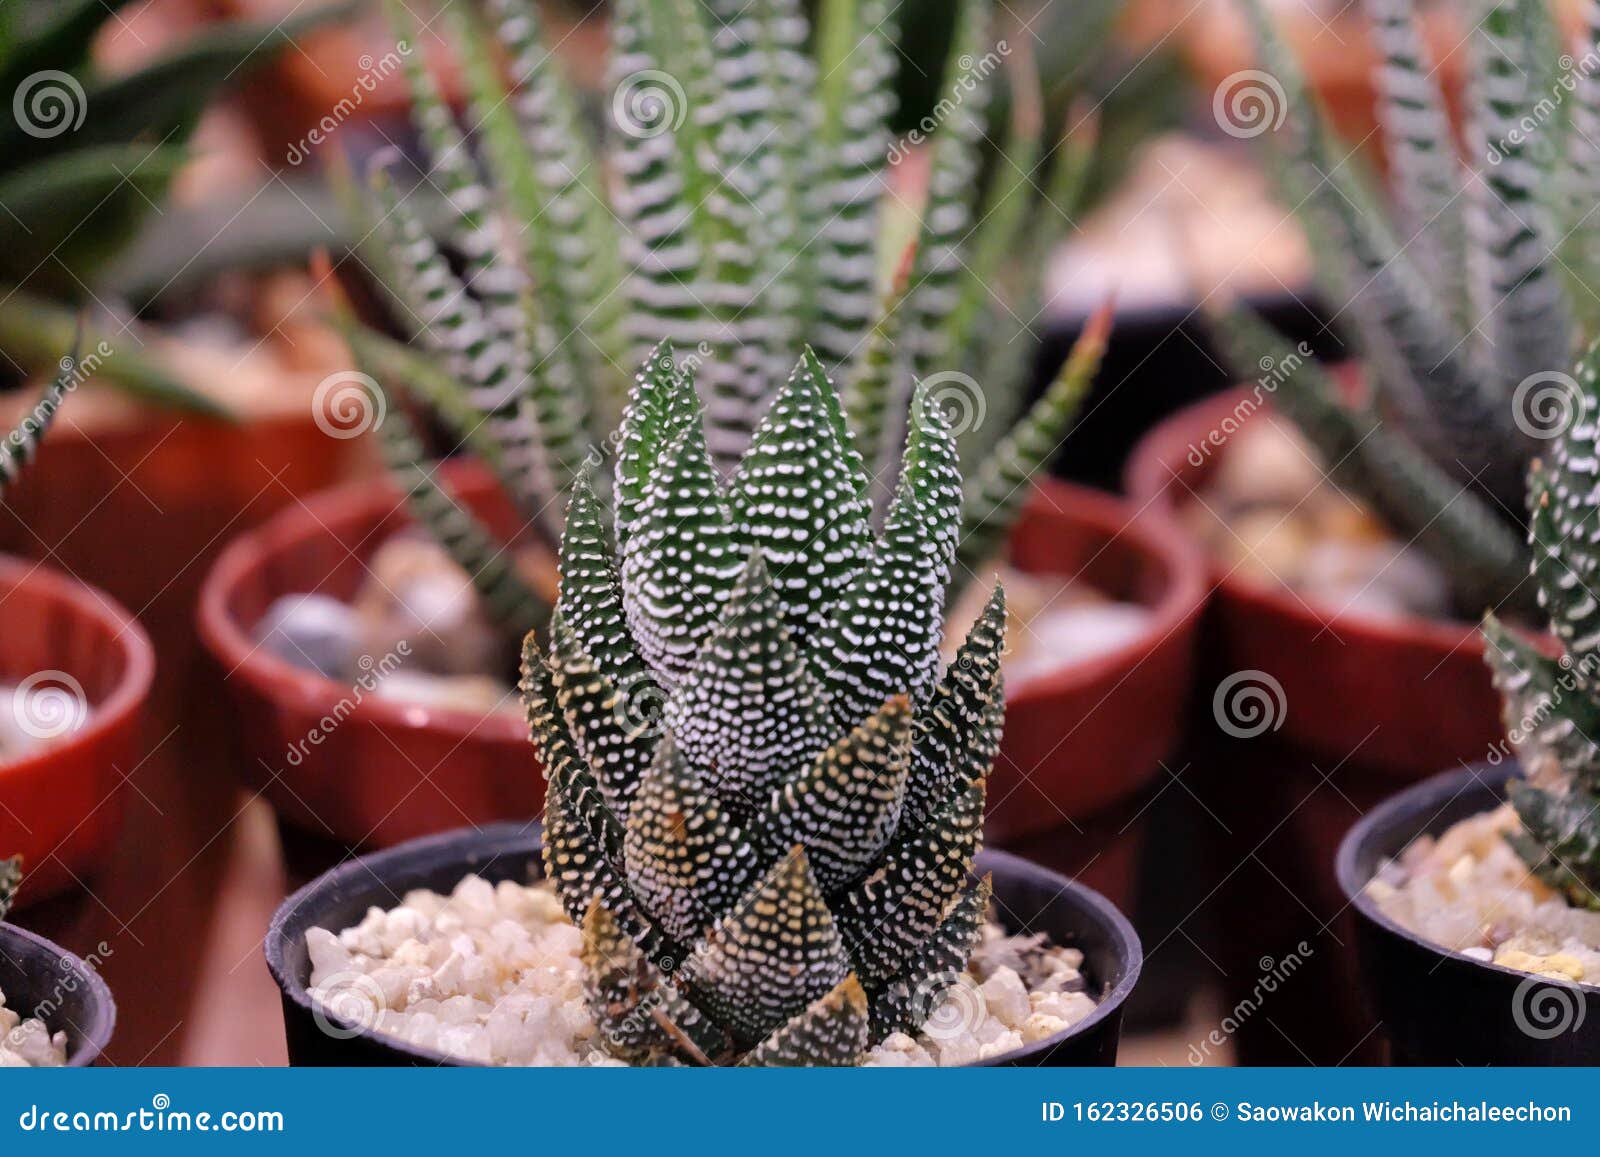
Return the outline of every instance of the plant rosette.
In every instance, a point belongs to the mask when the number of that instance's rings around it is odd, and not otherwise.
[[[291,1062],[298,1065],[505,1064],[504,1051],[521,1049],[536,1064],[616,1064],[598,1048],[592,1020],[583,1008],[577,930],[560,912],[548,890],[530,887],[543,873],[539,825],[508,824],[429,837],[345,863],[289,897],[274,918],[266,943],[267,963],[280,986]],[[914,1046],[910,1037],[878,1052],[877,1064],[929,1064],[946,1055],[980,1065],[1114,1065],[1123,1007],[1143,964],[1138,938],[1127,920],[1098,893],[1010,855],[980,853],[975,870],[993,875],[998,921],[991,935],[990,957],[1002,962],[983,982],[970,972],[941,1000]],[[491,967],[497,939],[506,957],[523,959],[497,982],[505,991],[491,996],[444,996],[433,977],[441,974],[467,991]],[[1051,959],[1080,960],[1077,978],[1057,980],[1059,995],[1031,996],[1016,974]],[[1019,1049],[980,1057],[979,1031],[998,1041],[1010,1034],[1025,1040]],[[1058,1017],[1034,1006],[1081,1017],[1056,1031],[1038,1035]],[[448,945],[463,936],[471,954],[458,957]]]

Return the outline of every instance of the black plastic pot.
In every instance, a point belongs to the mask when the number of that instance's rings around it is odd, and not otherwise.
[[[408,890],[424,888],[447,894],[470,871],[492,881],[524,881],[542,875],[540,826],[506,823],[417,840],[343,864],[289,897],[274,916],[265,944],[267,963],[281,990],[289,1057],[292,1064],[362,1066],[456,1064],[439,1053],[380,1038],[315,1007],[307,991],[311,971],[305,936],[313,926],[337,931],[357,924],[370,907],[394,907]],[[1097,988],[1099,1006],[1090,1017],[1064,1032],[987,1063],[1028,1066],[1110,1065],[1115,1064],[1124,1003],[1137,981],[1142,963],[1142,948],[1130,923],[1100,894],[1007,853],[988,851],[978,856],[977,870],[992,873],[999,917],[1015,930],[1044,931],[1054,943],[1080,948],[1085,956],[1084,973]]]
[[[1338,850],[1338,882],[1357,913],[1357,946],[1363,989],[1388,1039],[1393,1063],[1417,1065],[1600,1065],[1600,989],[1557,981],[1469,958],[1432,944],[1385,917],[1364,890],[1384,861],[1396,856],[1419,835],[1438,835],[1463,818],[1494,809],[1504,800],[1507,781],[1521,774],[1516,765],[1479,765],[1435,776],[1389,799],[1362,819],[1348,834]]]
[[[9,924],[0,924],[0,989],[5,995],[7,1007],[19,1013],[24,1020],[40,1016],[52,1032],[63,1031],[68,1035],[67,1063],[74,1068],[92,1065],[112,1038],[116,1021],[116,1007],[108,986],[84,960],[41,937]]]

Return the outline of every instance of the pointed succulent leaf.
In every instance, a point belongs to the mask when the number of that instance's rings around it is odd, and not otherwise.
[[[600,669],[618,686],[629,686],[643,670],[628,631],[619,578],[611,547],[606,515],[594,491],[592,464],[576,476],[566,513],[558,558],[560,581],[558,603],[564,620],[579,646],[594,658]]]
[[[1551,629],[1564,645],[1586,687],[1595,686],[1591,674],[1600,646],[1600,507],[1595,500],[1600,481],[1600,343],[1591,345],[1574,373],[1577,389],[1571,393],[1565,424],[1551,445],[1549,460],[1533,469],[1529,492],[1535,577],[1540,605],[1549,617]]]
[[[842,982],[851,970],[834,918],[815,881],[804,850],[796,846],[759,879],[710,930],[682,968],[682,983],[693,1002],[730,1030],[739,1046],[752,1047]]]
[[[729,1042],[718,1026],[679,993],[606,907],[597,900],[581,921],[585,1000],[594,1018],[599,1043],[611,1055],[640,1064],[657,1063],[666,1056],[688,1064],[711,1064],[728,1049]]]
[[[723,613],[724,603],[743,565],[731,522],[699,424],[689,424],[662,447],[623,543],[621,574],[629,625],[642,659],[669,684],[680,681]]]
[[[919,714],[906,795],[905,823],[918,828],[970,781],[988,776],[999,750],[1004,713],[1004,687],[1002,666],[1007,624],[1004,591],[999,583],[945,672],[926,708]]]
[[[761,869],[754,846],[723,807],[699,770],[692,766],[669,733],[657,746],[655,756],[629,808],[623,854],[630,887],[650,916],[673,938],[689,942],[720,915],[730,910]]]
[[[663,450],[684,428],[701,420],[692,378],[680,368],[672,344],[664,341],[651,352],[634,380],[617,439],[614,493],[616,535],[619,548],[625,547],[629,535],[637,522],[649,482]]]
[[[645,671],[626,687],[615,684],[580,645],[558,607],[550,621],[552,683],[556,692],[556,699],[578,752],[592,771],[609,808],[619,821],[626,822],[630,804],[653,757],[660,689]]]
[[[863,874],[888,845],[900,820],[909,765],[911,721],[910,701],[900,695],[821,753],[811,765],[775,790],[754,826],[754,836],[765,846],[780,850],[798,844],[805,848],[819,887],[828,895]]]
[[[1570,295],[1581,333],[1593,333],[1600,328],[1600,300],[1589,290],[1600,281],[1600,216],[1589,211],[1600,199],[1600,69],[1577,68],[1574,75],[1575,93],[1572,109],[1572,130],[1568,138],[1568,167],[1561,175],[1567,208],[1561,225],[1567,232],[1563,264],[1569,272]],[[1600,1],[1586,0],[1582,7],[1583,33],[1579,46],[1586,60],[1600,55]]]
[[[938,928],[910,955],[900,970],[871,994],[871,1043],[877,1043],[892,1032],[916,1033],[941,1002],[945,993],[962,975],[980,938],[992,893],[992,877],[987,875],[967,887]]]
[[[741,552],[761,551],[793,636],[804,639],[825,624],[830,609],[871,553],[871,535],[865,480],[851,462],[829,417],[837,399],[816,356],[808,350],[772,403],[730,483],[727,501]]]
[[[876,985],[899,971],[918,946],[939,926],[965,882],[980,844],[985,793],[983,781],[974,781],[920,829],[899,836],[870,875],[840,897],[833,905],[848,953],[864,983]]]
[[[912,406],[912,418],[899,488],[871,560],[844,591],[828,624],[816,635],[811,657],[830,698],[838,725],[852,728],[895,695],[907,694],[920,706],[936,677],[944,598],[958,527],[960,480],[954,439],[945,418],[932,403],[926,388],[920,386]]]
[[[749,815],[759,808],[771,791],[807,765],[829,742],[831,721],[822,687],[806,665],[783,619],[783,606],[768,575],[763,555],[753,552],[711,633],[667,704],[664,719],[689,761],[707,770],[722,801],[738,814]]]
[[[741,1060],[740,1065],[758,1067],[846,1067],[858,1064],[867,1045],[869,1022],[867,997],[853,972],[829,992],[792,1018],[753,1049]]]
[[[952,599],[972,576],[1001,550],[1038,473],[1045,470],[1067,434],[1086,397],[1105,352],[1113,319],[1113,308],[1110,302],[1098,309],[1083,330],[1056,379],[1032,408],[998,443],[967,485],[962,508],[961,538],[953,583]]]
[[[1530,776],[1551,780],[1564,775],[1588,791],[1600,790],[1600,703],[1587,691],[1600,672],[1575,670],[1571,657],[1552,658],[1490,615],[1484,621],[1485,653],[1497,689],[1502,695],[1502,718],[1521,765]]]
[[[1558,794],[1515,780],[1508,787],[1508,797],[1524,829],[1525,838],[1511,840],[1512,846],[1539,877],[1564,892],[1571,903],[1581,908],[1600,909],[1600,798],[1576,787]]]

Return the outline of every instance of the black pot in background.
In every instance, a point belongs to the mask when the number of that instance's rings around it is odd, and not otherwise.
[[[1231,372],[1209,336],[1205,318],[1197,304],[1118,308],[1106,355],[1078,419],[1053,461],[1053,471],[1058,477],[1115,492],[1121,489],[1124,461],[1141,436],[1162,419],[1193,402],[1238,384],[1239,376]],[[1319,359],[1348,357],[1337,335],[1328,330],[1324,312],[1287,294],[1278,297],[1253,299],[1249,302],[1291,345],[1304,340]],[[1064,363],[1082,328],[1084,318],[1062,317],[1047,322],[1034,365],[1032,398],[1041,395]]]
[[[268,932],[265,949],[268,966],[280,986],[291,1064],[377,1066],[455,1064],[438,1053],[381,1039],[314,1008],[307,990],[311,966],[304,936],[314,926],[337,932],[358,923],[370,907],[395,907],[407,891],[423,888],[448,894],[465,875],[474,872],[493,882],[509,879],[520,882],[542,875],[541,830],[538,824],[505,823],[417,840],[343,864],[295,893],[277,911]],[[1026,922],[1013,931],[1044,931],[1054,943],[1083,950],[1085,975],[1099,987],[1100,1004],[1090,1017],[1064,1032],[986,1064],[1034,1066],[1114,1065],[1121,1028],[1122,1006],[1137,981],[1142,961],[1141,944],[1127,920],[1098,893],[1004,852],[985,851],[977,859],[977,870],[993,874],[995,898],[1002,921]]]
[[[1349,832],[1338,851],[1337,872],[1340,885],[1357,912],[1357,945],[1363,986],[1388,1038],[1394,1063],[1422,1065],[1600,1065],[1600,989],[1561,982],[1469,958],[1433,945],[1385,917],[1363,891],[1377,870],[1421,834],[1438,835],[1463,818],[1494,809],[1504,800],[1506,782],[1521,773],[1514,763],[1498,767],[1484,764],[1440,774],[1396,795],[1370,813]]]
[[[64,1031],[67,1035],[67,1064],[72,1067],[85,1067],[94,1063],[112,1038],[116,1021],[116,1007],[109,989],[99,975],[83,960],[42,937],[9,924],[0,924],[0,990],[5,994],[6,1006],[26,1020],[41,1016],[50,1032]]]

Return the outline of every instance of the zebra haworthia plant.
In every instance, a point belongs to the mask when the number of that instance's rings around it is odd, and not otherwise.
[[[1527,780],[1510,784],[1509,796],[1524,829],[1510,840],[1531,870],[1579,906],[1600,910],[1600,716],[1600,524],[1600,342],[1589,348],[1574,377],[1580,387],[1572,421],[1555,439],[1548,457],[1533,467],[1528,499],[1533,545],[1532,572],[1541,605],[1563,650],[1558,659],[1490,617],[1485,624],[1486,655],[1502,695],[1505,723]]]
[[[1474,615],[1491,606],[1524,611],[1531,602],[1521,510],[1527,464],[1574,405],[1566,369],[1577,356],[1581,330],[1600,319],[1600,127],[1600,70],[1581,64],[1600,50],[1600,2],[1586,0],[1583,42],[1567,45],[1545,0],[1480,0],[1462,8],[1475,27],[1464,43],[1472,58],[1466,159],[1459,153],[1414,0],[1364,0],[1381,63],[1376,82],[1393,195],[1387,206],[1364,176],[1361,156],[1340,149],[1261,0],[1245,0],[1262,50],[1262,65],[1281,88],[1288,116],[1271,135],[1277,184],[1310,240],[1319,279],[1363,356],[1371,403],[1349,406],[1332,380],[1309,365],[1285,376],[1273,398],[1320,451],[1337,482],[1437,560],[1452,577],[1461,609]],[[1220,328],[1237,366],[1283,364],[1283,342],[1252,317],[1236,312]]]
[[[707,445],[694,383],[663,347],[638,375],[621,429],[610,520],[587,470],[575,479],[561,546],[561,587],[548,632],[531,632],[524,646],[522,688],[534,742],[547,775],[544,862],[567,911],[584,932],[585,991],[605,1049],[632,1063],[850,1065],[892,1030],[914,1031],[965,967],[985,920],[990,884],[969,877],[981,836],[986,780],[1003,728],[1004,601],[998,588],[949,667],[940,674],[941,611],[956,552],[962,493],[955,436],[924,386],[913,397],[899,483],[879,532],[869,525],[869,478],[819,358],[808,349],[778,394],[730,478],[720,479]],[[633,719],[626,705],[643,680],[667,689],[659,727]]]
[[[0,921],[4,921],[9,913],[22,882],[22,860],[20,856],[16,856],[0,861]]]
[[[1105,325],[1095,325],[1060,380],[1020,420],[1043,259],[1062,237],[1088,162],[1082,136],[1062,144],[1038,213],[1030,213],[1043,154],[1037,99],[1013,100],[1014,120],[989,189],[976,197],[987,94],[1009,51],[991,39],[991,0],[960,0],[919,238],[901,282],[886,293],[878,283],[881,204],[886,198],[895,39],[905,4],[897,0],[825,0],[813,31],[798,0],[619,0],[611,6],[611,96],[604,140],[594,141],[579,98],[545,44],[532,0],[482,0],[449,8],[466,77],[473,134],[464,133],[417,53],[408,56],[417,124],[430,161],[427,181],[446,195],[448,219],[436,238],[382,166],[374,175],[372,265],[421,340],[407,351],[366,330],[350,334],[358,358],[374,379],[403,386],[431,405],[491,467],[526,518],[553,539],[588,450],[614,430],[630,372],[661,340],[673,341],[680,361],[694,364],[708,414],[707,442],[720,473],[729,473],[806,340],[840,383],[879,516],[891,492],[914,379],[952,381],[982,418],[959,432],[963,460],[977,464],[963,497],[958,585],[998,547],[1028,491],[1026,482],[1061,441],[1096,365]],[[402,412],[392,405],[383,426],[389,459],[420,511],[478,582],[509,629],[543,623],[550,609],[501,562],[498,545],[439,492]],[[1018,66],[1011,82],[1021,90],[1038,82]],[[402,7],[394,6],[402,35],[415,36]],[[1029,270],[1012,268],[1011,254],[1030,254]]]

